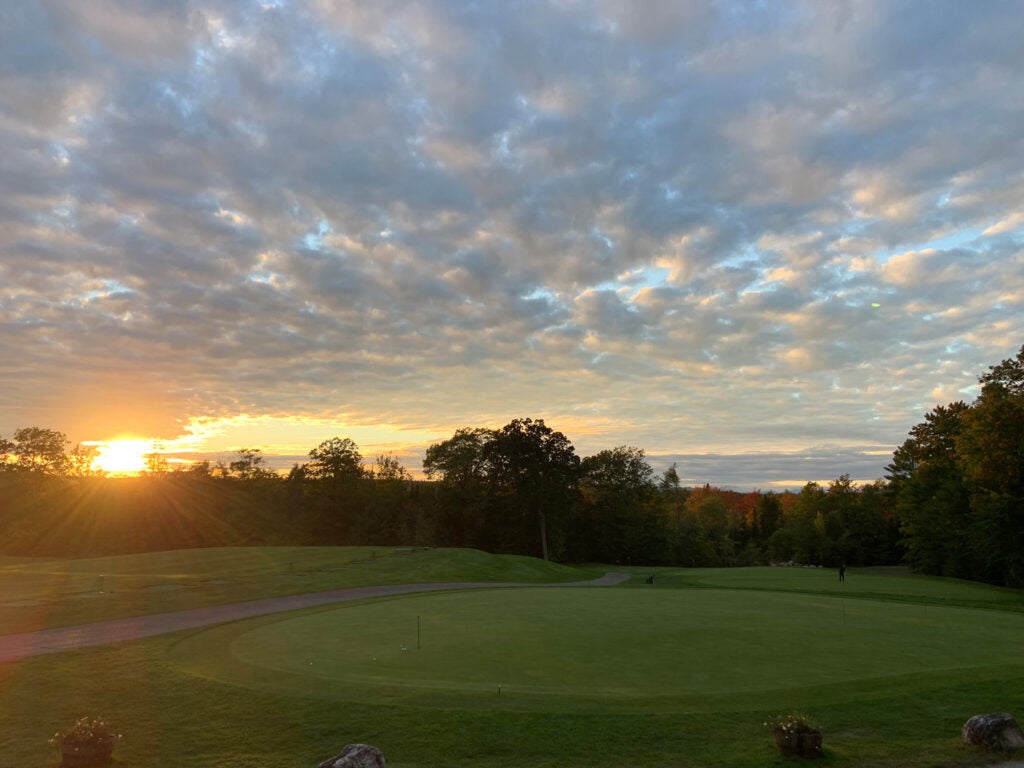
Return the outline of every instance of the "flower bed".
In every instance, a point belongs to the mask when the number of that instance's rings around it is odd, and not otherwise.
[[[798,713],[792,713],[783,717],[777,718],[766,724],[771,728],[775,746],[781,754],[788,756],[797,756],[807,758],[819,758],[822,754],[822,734],[820,729],[808,716]]]
[[[114,732],[103,719],[83,717],[66,731],[57,733],[50,739],[50,743],[59,749],[61,754],[61,765],[65,768],[90,768],[107,764],[111,759],[113,750],[121,735]]]

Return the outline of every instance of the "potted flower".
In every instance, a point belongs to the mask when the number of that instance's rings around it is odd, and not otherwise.
[[[807,715],[800,713],[792,713],[774,719],[765,724],[771,729],[776,747],[782,755],[812,758],[822,757],[822,734],[820,729]]]
[[[49,742],[61,752],[62,766],[66,768],[87,768],[104,765],[110,761],[115,744],[121,737],[103,719],[84,717],[78,720],[70,729],[56,733]]]

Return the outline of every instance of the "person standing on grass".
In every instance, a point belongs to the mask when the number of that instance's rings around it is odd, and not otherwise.
[[[839,582],[845,582],[845,576],[846,568],[845,564],[841,564],[839,568]]]

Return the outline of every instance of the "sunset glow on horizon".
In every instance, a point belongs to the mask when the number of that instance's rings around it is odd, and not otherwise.
[[[145,470],[147,466],[146,456],[155,451],[154,442],[150,440],[132,439],[121,439],[107,442],[98,442],[86,443],[96,448],[97,454],[94,464],[95,468],[111,475],[132,475],[137,474]]]
[[[565,434],[583,457],[621,444],[642,448],[657,471],[675,462],[684,484],[773,489],[827,477],[878,478],[910,428],[936,405],[976,397],[978,376],[1024,344],[1024,68],[1019,55],[1024,16],[1014,4],[943,3],[536,2],[525,15],[515,4],[429,1],[397,5],[343,2],[136,4],[30,2],[3,16],[5,45],[0,46],[0,200],[0,437],[31,424],[56,429],[99,450],[97,466],[112,474],[134,474],[153,451],[173,462],[230,461],[240,448],[258,449],[281,472],[332,436],[354,439],[367,462],[389,453],[418,476],[425,448],[464,427],[497,427],[530,416]]]

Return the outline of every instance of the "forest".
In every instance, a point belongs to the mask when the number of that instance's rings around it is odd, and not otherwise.
[[[240,449],[234,462],[173,467],[156,454],[140,477],[108,478],[93,470],[87,450],[71,449],[63,432],[37,427],[18,429],[10,439],[0,438],[0,554],[26,556],[84,556],[206,546],[275,545],[458,546],[565,561],[660,566],[723,566],[789,562],[832,567],[907,563],[920,572],[1024,587],[1024,346],[1014,359],[1001,361],[979,379],[980,395],[972,404],[958,402],[934,408],[895,451],[885,479],[859,486],[844,474],[824,486],[810,482],[797,493],[739,492],[713,487],[682,488],[675,464],[657,476],[640,447],[618,446],[581,458],[568,438],[539,420],[518,417],[499,429],[466,427],[427,449],[423,467],[426,480],[414,480],[397,459],[385,454],[367,463],[353,440],[335,436],[309,451],[308,460],[282,475],[267,468],[260,450]]]

